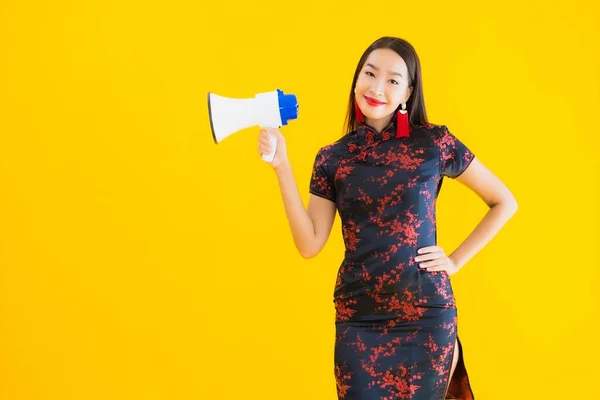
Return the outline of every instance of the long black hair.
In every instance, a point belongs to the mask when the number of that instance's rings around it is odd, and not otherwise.
[[[394,51],[403,59],[407,66],[408,72],[408,87],[412,86],[413,90],[407,102],[406,106],[409,117],[409,124],[412,126],[422,126],[428,124],[424,101],[421,74],[421,68],[418,56],[413,46],[405,40],[400,38],[386,36],[380,38],[374,42],[365,50],[358,63],[353,79],[350,91],[347,113],[345,121],[345,132],[348,133],[356,130],[356,117],[354,101],[355,97],[354,90],[358,76],[371,52],[377,49],[390,49]],[[400,105],[396,111],[402,107]]]

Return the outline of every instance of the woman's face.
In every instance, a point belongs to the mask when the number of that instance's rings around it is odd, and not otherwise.
[[[378,49],[371,52],[358,76],[354,92],[358,104],[365,117],[372,120],[377,120],[388,117],[395,112],[399,105],[406,102],[412,92],[413,87],[408,87],[408,71],[404,60],[394,51],[390,49]]]

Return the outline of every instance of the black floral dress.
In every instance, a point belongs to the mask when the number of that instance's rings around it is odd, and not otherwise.
[[[364,123],[332,144],[320,148],[316,157],[310,183],[310,193],[335,202],[341,220],[345,254],[338,271],[333,300],[336,312],[336,337],[334,355],[334,369],[339,400],[401,400],[474,399],[462,355],[462,348],[459,340],[460,359],[449,385],[448,384],[457,332],[457,310],[449,277],[446,272],[428,272],[420,269],[414,259],[419,248],[436,245],[436,201],[444,177],[457,178],[474,159],[474,154],[444,126],[430,124],[411,128],[410,137],[395,137],[396,116],[381,134]]]

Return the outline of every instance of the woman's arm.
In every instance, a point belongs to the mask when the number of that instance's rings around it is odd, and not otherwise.
[[[490,208],[483,218],[471,233],[449,256],[459,270],[463,266],[494,237],[515,213],[518,207],[516,199],[504,183],[500,180],[475,157],[462,174],[457,177],[456,180],[468,187],[478,195]]]
[[[334,220],[336,211],[336,207],[335,203],[329,200],[310,194],[309,204],[307,209],[305,209],[295,181],[292,169],[289,162],[285,161],[275,169],[284,205],[285,210],[292,233],[295,245],[302,256],[307,259],[316,256],[323,248],[330,234]]]

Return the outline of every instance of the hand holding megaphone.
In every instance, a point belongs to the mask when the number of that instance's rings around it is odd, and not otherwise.
[[[283,162],[287,161],[287,148],[285,140],[279,129],[275,128],[260,128],[258,151],[264,161],[271,163],[272,167],[276,168]]]
[[[298,112],[298,104],[295,94],[285,94],[280,89],[274,91],[256,94],[254,98],[242,99],[224,97],[208,92],[208,101],[209,116],[214,143],[219,143],[225,138],[238,131],[258,124],[262,128],[278,128],[287,124],[288,120],[297,118]],[[269,147],[270,151],[262,156],[263,160],[271,163],[274,159],[278,144],[276,135],[269,133]]]

